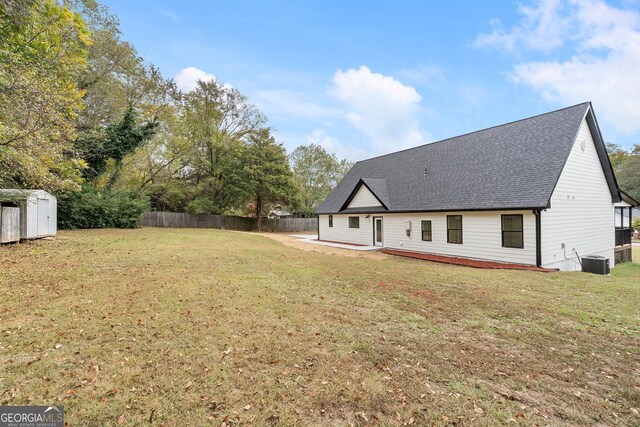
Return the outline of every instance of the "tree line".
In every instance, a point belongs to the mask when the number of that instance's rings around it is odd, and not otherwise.
[[[4,0],[0,5],[0,188],[42,188],[56,195],[59,202],[59,225],[64,228],[135,227],[142,212],[149,209],[195,213],[250,215],[260,219],[274,206],[280,205],[309,216],[352,165],[314,144],[299,147],[288,155],[283,145],[277,142],[266,117],[237,89],[217,81],[199,81],[194,91],[182,92],[154,66],[144,61],[132,45],[123,39],[118,20],[106,7],[92,0]]]
[[[614,143],[607,143],[606,145],[610,160],[616,176],[620,188],[636,200],[640,201],[640,144],[635,144],[629,151]]]

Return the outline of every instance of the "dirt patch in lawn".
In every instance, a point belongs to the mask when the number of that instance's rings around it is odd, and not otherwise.
[[[285,245],[308,252],[312,252],[358,258],[375,259],[381,259],[385,256],[376,251],[360,251],[315,244],[306,242],[299,238],[294,237],[288,234],[280,233],[256,233],[256,234],[267,237]]]

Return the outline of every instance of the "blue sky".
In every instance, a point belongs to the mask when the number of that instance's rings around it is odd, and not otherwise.
[[[434,2],[428,1],[232,1],[104,0],[107,7],[120,18],[124,39],[133,43],[141,55],[187,91],[199,79],[215,78],[239,89],[266,114],[279,142],[291,150],[299,145],[315,142],[342,157],[357,160],[449,137],[591,100],[606,140],[628,147],[640,142],[640,4],[634,0],[611,1],[593,0],[549,0],[512,2],[503,0]]]

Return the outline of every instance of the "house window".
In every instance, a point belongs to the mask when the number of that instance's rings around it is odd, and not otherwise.
[[[328,217],[329,227],[333,227],[333,215],[329,215]]]
[[[502,246],[508,248],[523,248],[523,215],[519,214],[520,215],[501,215],[502,223]]]
[[[447,215],[447,243],[463,244],[462,229],[462,215]]]
[[[359,217],[355,216],[357,217],[349,217],[349,228],[359,228]]]
[[[432,241],[432,232],[431,221],[423,220],[422,222],[421,220],[422,241]]]

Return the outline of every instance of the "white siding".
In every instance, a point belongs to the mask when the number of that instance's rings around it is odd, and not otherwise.
[[[612,267],[614,262],[614,247],[615,243],[614,224],[614,211],[610,192],[587,123],[583,121],[579,133],[551,198],[551,208],[542,212],[541,219],[542,263],[544,267],[557,268],[569,271],[577,270],[581,268],[573,251],[574,247],[580,256],[589,255],[600,255],[608,257]],[[562,243],[567,247],[563,252]],[[581,150],[583,140],[585,150]]]
[[[28,197],[26,201],[21,207],[25,207],[22,211],[24,212],[20,214],[23,215],[25,219],[24,223],[22,224],[21,233],[22,238],[32,239],[38,237],[38,222],[37,211],[38,213],[37,204],[37,193],[31,193]]]
[[[384,239],[383,243],[386,248],[424,252],[430,253],[524,264],[535,265],[536,261],[535,228],[535,218],[532,211],[491,211],[489,212],[464,212],[401,214],[390,214],[384,215],[383,231]],[[524,249],[502,248],[501,219],[502,214],[523,214]],[[447,226],[446,219],[447,215],[462,215],[463,229],[463,244],[447,243]],[[432,220],[432,241],[421,241],[421,224],[421,220]],[[411,237],[406,237],[405,221],[411,221]]]
[[[31,239],[48,236],[56,235],[57,231],[57,201],[55,197],[48,193],[42,190],[28,190],[30,191],[26,201],[24,202],[21,214],[22,218],[21,238]],[[49,201],[48,205],[49,211],[47,216],[49,216],[48,223],[48,228],[44,230],[39,230],[38,223],[38,199],[45,199]]]
[[[50,196],[50,218],[49,231],[50,235],[56,235],[57,233],[57,200],[54,196]]]
[[[4,189],[0,189],[0,193],[26,196],[26,200],[20,204],[20,220],[21,226],[20,235],[22,239],[28,239],[55,235],[57,232],[57,201],[55,197],[43,190]],[[46,224],[42,223],[44,230],[38,232],[38,199],[43,199],[48,200],[48,208],[47,212],[43,214],[46,219]]]
[[[354,197],[348,206],[348,208],[365,207],[375,207],[382,206],[375,196],[370,192],[366,186],[362,185]]]
[[[366,215],[354,215],[341,214],[337,215],[333,215],[333,227],[329,227],[328,215],[319,215],[319,239],[329,241],[368,245],[373,245],[373,222],[372,217],[366,219]],[[351,216],[359,216],[360,228],[349,228],[349,223],[348,219]]]
[[[328,228],[328,215],[319,215],[319,235],[321,240],[371,245],[373,244],[373,216],[383,216],[383,246],[387,248],[507,262],[534,265],[536,261],[535,226],[535,218],[532,211],[491,211],[489,212],[462,212],[371,215],[368,220],[365,215],[360,215],[360,229],[348,229],[348,215],[333,215],[333,228]],[[524,249],[502,247],[501,214],[523,214]],[[446,217],[448,215],[462,215],[463,227],[463,244],[447,243],[447,230]],[[432,220],[432,241],[424,243],[421,239],[421,220]],[[405,221],[411,221],[411,236],[406,236]]]

